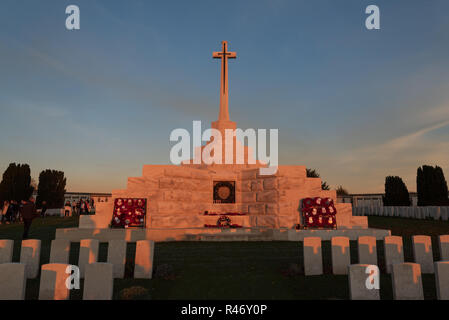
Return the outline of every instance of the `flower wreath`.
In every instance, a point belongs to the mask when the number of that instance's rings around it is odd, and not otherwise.
[[[217,221],[217,226],[220,227],[230,227],[231,225],[231,219],[229,217],[225,216],[220,216]]]

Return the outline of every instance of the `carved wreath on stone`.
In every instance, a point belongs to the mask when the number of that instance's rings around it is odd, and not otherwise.
[[[231,225],[231,219],[229,217],[225,216],[220,216],[217,221],[217,226],[223,228],[230,227]]]
[[[213,195],[214,203],[235,203],[235,182],[231,181],[220,181],[214,183]]]

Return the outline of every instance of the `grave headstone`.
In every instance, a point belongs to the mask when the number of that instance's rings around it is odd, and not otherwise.
[[[362,264],[377,265],[377,256],[376,241],[376,237],[370,236],[360,236],[358,239],[358,250],[359,264]]]
[[[69,298],[70,290],[66,283],[67,279],[69,278],[70,274],[66,272],[69,265],[67,264],[60,264],[56,263],[54,264],[48,264],[42,265],[41,272],[39,294],[39,300],[68,300]]]
[[[386,269],[387,273],[392,273],[392,265],[398,263],[404,263],[403,241],[402,237],[396,236],[388,236],[384,238],[384,249]]]
[[[12,240],[0,240],[0,264],[13,262],[12,261],[12,260],[14,241]]]
[[[306,276],[319,275],[323,274],[323,263],[322,256],[321,237],[305,237],[303,241],[304,266],[304,272]]]
[[[440,236],[439,237],[439,245],[440,257],[440,261],[449,261],[449,235],[442,235]]]
[[[19,263],[2,263],[0,266],[0,300],[25,300],[26,276],[25,271],[26,267],[25,264]]]
[[[349,282],[350,300],[380,300],[380,291],[378,287],[376,288],[375,284],[371,282],[375,280],[369,279],[370,273],[368,268],[370,265],[368,264],[357,264],[349,266],[349,274],[348,278]],[[376,267],[378,272],[377,266],[372,266],[372,268]],[[366,283],[369,282],[369,284]]]
[[[69,240],[61,239],[56,239],[51,242],[50,258],[49,262],[52,263],[61,263],[66,264],[69,262],[70,246],[70,242]]]
[[[27,279],[34,278],[38,277],[39,270],[40,260],[41,240],[33,239],[23,240],[22,242],[20,256],[20,263],[24,263],[26,266],[26,275]]]
[[[393,296],[395,300],[424,300],[420,265],[415,263],[399,263],[392,265],[392,270]]]
[[[148,240],[140,240],[142,241],[137,241],[136,246],[135,264],[134,273],[134,278],[139,278],[150,279],[152,278],[153,268],[154,246],[154,241]]]
[[[342,275],[348,273],[348,267],[350,264],[350,243],[348,237],[332,237],[331,240],[332,262],[332,268],[333,274]]]
[[[113,274],[114,278],[123,278],[125,273],[126,253],[127,244],[125,240],[110,240],[108,244],[108,251],[107,262],[113,264]]]
[[[113,294],[113,265],[109,263],[94,263],[86,265],[85,270],[85,275],[83,295],[83,300],[112,300]]]
[[[80,272],[80,277],[84,279],[84,273],[86,264],[96,263],[98,259],[99,245],[99,241],[94,239],[84,239],[80,241],[80,247],[78,265]]]
[[[431,237],[429,236],[417,235],[412,237],[413,249],[414,258],[414,262],[420,264],[422,273],[434,273],[433,253],[432,250]]]
[[[435,262],[435,277],[437,294],[437,298],[440,300],[449,300],[449,261],[442,261],[438,262]]]

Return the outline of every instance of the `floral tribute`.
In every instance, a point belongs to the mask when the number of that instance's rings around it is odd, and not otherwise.
[[[226,215],[220,215],[220,216],[218,219],[216,224],[214,225],[205,224],[204,227],[209,228],[242,228],[242,226],[237,224],[233,224],[231,219]]]
[[[317,197],[315,198],[305,198],[302,203],[302,209],[304,225],[305,228],[336,228],[336,217],[337,211],[331,198],[323,198]]]
[[[117,198],[114,202],[114,208],[112,221],[111,226],[121,228],[136,227],[145,227],[146,209],[146,198]]]

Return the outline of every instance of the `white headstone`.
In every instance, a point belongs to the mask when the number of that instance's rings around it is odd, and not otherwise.
[[[0,300],[25,300],[26,277],[25,272],[26,267],[25,264],[17,263],[2,263],[0,266]]]
[[[431,236],[417,235],[412,237],[413,249],[414,259],[415,263],[421,264],[421,269],[422,273],[434,273],[433,254],[432,249]]]
[[[440,261],[449,261],[449,235],[442,235],[440,236],[439,237],[439,245],[440,257]]]
[[[40,263],[40,258],[41,240],[33,239],[23,240],[22,243],[20,257],[20,263],[24,263],[26,266],[26,270],[25,272],[28,279],[32,278],[36,278],[38,276]]]
[[[380,300],[380,291],[378,287],[375,282],[376,281],[374,277],[370,276],[372,273],[370,269],[369,270],[370,264],[357,264],[349,266],[349,274],[348,278],[349,282],[350,300]],[[376,269],[378,273],[378,266],[373,265],[372,264],[371,269]],[[376,275],[380,276],[379,273]]]
[[[303,248],[304,268],[304,272],[306,276],[319,275],[323,274],[322,248],[321,247],[321,237],[305,237],[303,241]]]
[[[359,264],[377,265],[377,256],[376,237],[372,236],[360,236],[358,239],[358,248]]]
[[[435,277],[437,293],[437,298],[440,300],[449,300],[449,261],[442,261],[438,262],[435,262]]]
[[[392,270],[393,296],[395,300],[424,300],[421,274],[421,269],[419,264],[413,263],[401,263],[393,265]]]
[[[12,240],[0,240],[0,264],[13,262],[12,261],[12,260],[14,241]]]
[[[392,273],[392,265],[396,263],[403,263],[404,261],[403,242],[402,237],[396,236],[388,236],[384,238],[384,250],[386,269],[387,273]]]
[[[108,251],[107,262],[113,264],[113,274],[114,278],[123,278],[125,273],[126,253],[127,244],[125,240],[110,240],[108,244]]]
[[[142,240],[136,242],[135,268],[134,269],[134,278],[138,278],[151,279],[152,277],[153,268],[154,246],[154,241],[148,240]]]
[[[350,264],[350,243],[348,237],[332,237],[331,240],[332,262],[332,266],[333,274],[338,274],[342,275],[348,273],[348,267]]]
[[[67,279],[69,278],[70,274],[66,272],[69,265],[67,264],[46,264],[42,265],[41,272],[39,294],[39,300],[68,300],[70,296],[70,290],[66,283]]]
[[[70,246],[70,242],[69,240],[61,239],[55,239],[57,240],[52,240],[51,244],[50,259],[49,263],[59,263],[66,264],[69,262]]]
[[[113,294],[113,265],[109,263],[94,263],[86,265],[85,271],[85,275],[83,295],[83,300],[112,300]]]
[[[99,245],[99,241],[94,239],[84,239],[80,241],[80,247],[78,265],[80,272],[80,278],[84,278],[85,265],[87,264],[96,263],[98,260]]]

